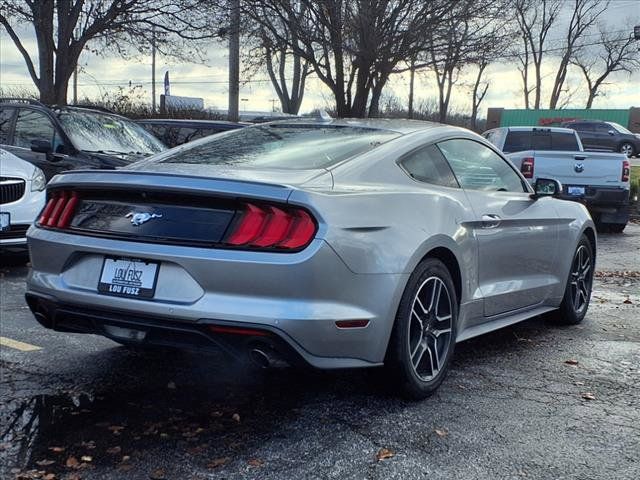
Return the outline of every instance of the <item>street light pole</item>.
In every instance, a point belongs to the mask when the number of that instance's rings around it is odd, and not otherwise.
[[[155,25],[152,30],[152,74],[151,87],[152,93],[151,91],[152,99],[152,113],[155,114],[156,110],[156,38]]]
[[[239,56],[239,39],[240,17],[240,0],[230,0],[230,20],[229,43],[229,88],[228,111],[228,120],[236,123],[239,119],[239,65],[240,61]]]

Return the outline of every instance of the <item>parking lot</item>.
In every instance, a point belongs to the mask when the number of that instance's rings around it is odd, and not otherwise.
[[[602,235],[599,243],[596,280],[589,314],[582,326],[559,328],[538,318],[458,345],[452,370],[436,395],[420,403],[402,401],[380,384],[378,371],[323,373],[288,369],[250,373],[216,358],[184,353],[136,353],[102,338],[52,332],[39,327],[23,302],[24,282],[27,271],[24,259],[4,257],[0,275],[1,301],[0,478],[94,479],[315,478],[361,479],[366,478],[436,478],[637,479],[640,465],[640,225],[630,224],[623,235]]]

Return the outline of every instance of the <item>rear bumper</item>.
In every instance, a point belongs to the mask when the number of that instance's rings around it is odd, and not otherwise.
[[[231,251],[139,243],[80,236],[34,228],[28,232],[32,269],[27,280],[30,306],[46,304],[44,311],[35,310],[46,327],[62,330],[68,318],[80,319],[87,327],[82,331],[112,336],[104,326],[134,323],[161,333],[162,344],[169,342],[173,332],[187,330],[189,339],[176,333],[176,347],[185,343],[202,348],[196,339],[212,324],[247,326],[268,330],[306,363],[323,369],[373,366],[382,364],[396,311],[407,277],[403,274],[354,274],[324,240],[316,240],[302,252],[288,254]],[[160,262],[155,298],[146,300],[109,296],[98,293],[97,288],[104,255],[128,256]],[[370,320],[366,328],[338,328],[335,322],[341,320]],[[207,333],[207,348],[220,349]],[[155,343],[153,334],[148,342]]]
[[[597,222],[608,223],[627,223],[629,218],[629,198],[630,192],[628,189],[585,186],[585,196],[573,196],[565,194],[559,195],[561,199],[580,202],[584,204]]]

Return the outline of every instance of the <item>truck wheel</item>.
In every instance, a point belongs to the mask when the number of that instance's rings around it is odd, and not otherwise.
[[[634,145],[628,142],[624,142],[626,143],[621,144],[619,148],[620,152],[625,154],[628,157],[632,157],[635,153]]]
[[[622,233],[626,226],[626,224],[609,224],[608,227],[610,232],[619,234]]]

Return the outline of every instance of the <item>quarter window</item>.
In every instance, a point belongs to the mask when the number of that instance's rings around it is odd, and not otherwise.
[[[14,112],[14,108],[2,108],[0,111],[0,144],[8,144],[9,138],[9,131]]]
[[[31,148],[32,141],[45,141],[51,144],[53,148],[55,131],[51,120],[45,115],[36,111],[28,109],[20,109],[17,118],[15,127],[14,140],[13,144],[18,147]]]
[[[406,172],[413,178],[419,181],[439,185],[450,187],[459,187],[454,175],[439,149],[434,145],[430,145],[411,153],[403,159],[400,163]]]
[[[509,163],[489,148],[476,141],[464,139],[453,139],[438,143],[439,148],[450,165],[460,185],[465,189],[493,191],[527,192],[526,188],[520,177]]]

